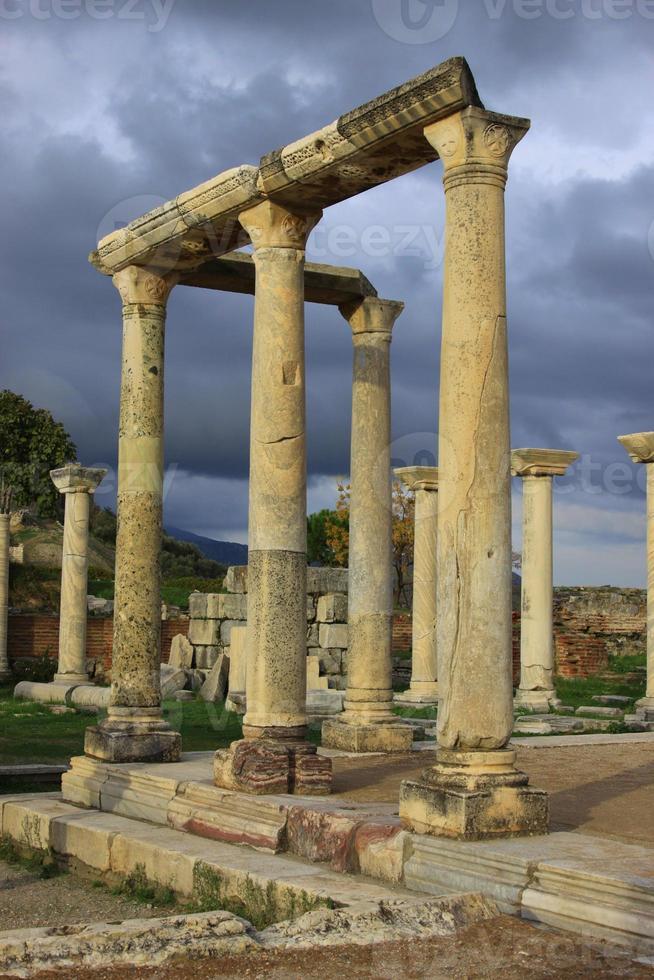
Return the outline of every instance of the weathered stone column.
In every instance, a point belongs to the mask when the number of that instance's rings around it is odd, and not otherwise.
[[[249,503],[247,708],[243,728],[244,739],[215,754],[214,778],[217,785],[253,793],[327,793],[331,784],[331,762],[317,755],[315,747],[307,741],[306,692],[306,446],[304,324],[304,273],[306,240],[321,214],[299,215],[267,200],[239,216],[253,243],[256,272],[252,381]]]
[[[162,530],[164,351],[166,302],[175,279],[132,265],[112,277],[123,301],[123,347],[120,410],[115,591],[111,703],[106,721],[86,731],[85,750],[88,755],[111,762],[142,761],[177,761],[181,752],[181,737],[162,719],[160,675],[161,601],[160,589],[160,561]]]
[[[71,464],[50,472],[51,479],[59,491],[65,495],[65,509],[63,543],[60,611],[58,671],[54,678],[55,683],[74,684],[85,684],[89,681],[86,660],[88,554],[89,519],[91,498],[107,471],[103,469],[86,468],[78,464]]]
[[[390,456],[391,427],[390,348],[394,323],[405,306],[401,303],[370,297],[340,310],[351,325],[354,346],[353,369],[351,456],[350,483],[348,623],[347,684],[343,715],[323,722],[322,741],[325,746],[352,751],[406,751],[412,746],[412,727],[401,723],[393,711],[392,668],[392,490]]]
[[[395,469],[395,474],[415,495],[414,520],[413,598],[412,607],[412,670],[409,690],[395,696],[395,702],[417,706],[436,705],[438,701],[436,626],[437,608],[436,598],[437,580],[438,469],[434,467],[416,466]]]
[[[520,682],[514,700],[515,706],[545,713],[560,704],[554,686],[555,658],[553,628],[553,558],[552,501],[553,477],[564,475],[569,465],[578,459],[578,453],[544,449],[518,449],[513,452],[511,458],[513,475],[522,477],[523,491],[522,575],[521,594],[521,661]]]
[[[8,635],[9,563],[10,531],[10,514],[11,492],[3,489],[0,498],[0,683],[8,683],[14,678],[9,664],[7,647]]]
[[[443,159],[446,202],[446,229],[439,424],[438,618],[437,624],[439,701],[437,765],[425,771],[420,781],[402,783],[399,812],[405,824],[421,832],[466,839],[546,832],[548,821],[548,795],[528,788],[528,777],[515,769],[515,752],[507,748],[513,725],[511,586],[509,400],[505,290],[504,195],[510,153],[529,127],[528,121],[469,107],[426,128],[425,136]]]
[[[617,437],[635,463],[646,464],[647,484],[647,662],[647,677],[646,696],[636,703],[636,711],[645,721],[654,722],[654,464],[654,432],[642,432]]]

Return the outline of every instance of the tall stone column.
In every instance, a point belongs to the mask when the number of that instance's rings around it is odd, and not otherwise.
[[[65,497],[65,509],[63,543],[60,610],[58,670],[54,678],[55,683],[76,684],[87,684],[89,679],[86,663],[88,552],[89,521],[91,497],[108,471],[84,467],[78,464],[71,464],[49,472],[53,483]]]
[[[321,216],[296,214],[270,201],[265,201],[239,216],[253,243],[256,280],[252,374],[249,505],[247,709],[243,727],[244,739],[215,754],[214,778],[217,785],[253,793],[327,793],[331,787],[331,762],[317,755],[315,747],[307,741],[306,692],[306,462],[304,300],[305,247],[308,235]]]
[[[438,701],[436,624],[437,612],[436,594],[437,578],[438,469],[434,467],[416,466],[395,469],[395,474],[415,494],[412,623],[412,668],[410,688],[394,698],[397,703],[420,706],[436,705]]]
[[[411,747],[413,728],[401,722],[393,712],[392,667],[392,491],[390,457],[391,428],[390,347],[394,324],[405,304],[370,297],[341,310],[351,326],[353,339],[353,373],[350,483],[348,621],[347,684],[343,715],[323,722],[322,745],[352,751],[406,751]]]
[[[437,633],[439,668],[438,758],[435,766],[425,771],[420,781],[401,784],[400,814],[405,824],[421,832],[464,839],[542,833],[548,825],[548,795],[528,788],[528,777],[515,769],[515,752],[507,747],[513,728],[511,588],[509,400],[506,317],[504,195],[510,153],[529,128],[528,121],[469,107],[426,128],[425,136],[443,159],[446,202],[446,244],[443,303],[439,430],[438,607]]]
[[[181,752],[181,737],[162,719],[160,675],[161,601],[160,589],[160,561],[162,530],[164,350],[166,303],[175,278],[132,265],[112,277],[123,302],[123,346],[120,409],[114,623],[111,700],[106,721],[86,730],[85,750],[88,755],[110,762],[177,761]]]
[[[636,703],[636,711],[646,722],[654,722],[654,464],[654,437],[654,432],[643,432],[617,437],[634,463],[646,464],[647,484],[647,656],[647,677],[646,696]]]
[[[522,574],[521,597],[521,661],[520,682],[514,700],[515,705],[533,711],[546,712],[560,704],[554,686],[555,661],[553,627],[553,523],[552,502],[553,477],[564,475],[567,469],[578,457],[578,453],[544,449],[518,449],[513,452],[511,458],[513,475],[522,477],[523,491]]]
[[[12,682],[13,676],[9,663],[7,646],[8,636],[9,576],[10,522],[11,491],[7,490],[3,486],[0,490],[0,684]]]

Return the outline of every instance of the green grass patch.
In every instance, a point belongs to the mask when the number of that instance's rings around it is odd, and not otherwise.
[[[576,708],[585,705],[592,705],[592,696],[609,694],[628,697],[633,701],[645,696],[645,678],[638,682],[627,681],[621,683],[596,677],[582,678],[567,678],[557,677],[555,683],[556,691],[563,704]]]
[[[12,866],[21,868],[33,874],[42,879],[48,879],[65,872],[56,864],[52,855],[45,852],[29,848],[23,850],[10,838],[3,835],[0,839],[0,860]]]
[[[100,598],[108,600],[114,600],[114,581],[110,579],[89,579],[88,586],[88,594]]]
[[[622,674],[640,670],[646,670],[647,666],[647,656],[644,654],[618,656],[620,655],[613,655],[609,656],[609,668],[611,672],[618,674]]]
[[[408,718],[431,720],[436,720],[437,716],[437,706],[414,707],[393,706],[393,713],[401,717]]]
[[[224,593],[223,578],[207,579],[193,576],[165,579],[162,584],[161,595],[164,602],[188,610],[190,594],[195,591],[205,593]],[[88,590],[90,594],[100,598],[114,600],[114,581],[110,579],[99,578],[89,580]]]
[[[111,888],[113,894],[120,895],[145,904],[163,907],[169,907],[177,904],[176,896],[172,888],[150,881],[147,877],[144,865],[139,864],[118,884]]]

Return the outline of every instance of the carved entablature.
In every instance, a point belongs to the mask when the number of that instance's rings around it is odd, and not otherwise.
[[[640,463],[649,463],[654,462],[654,432],[641,432],[620,436],[618,437],[618,441],[623,445],[633,462]]]
[[[531,476],[538,477],[548,477],[561,476],[565,474],[569,466],[579,458],[579,453],[571,451],[544,449],[529,449],[515,449],[511,454],[511,471],[513,476],[527,477]]]
[[[420,490],[433,491],[438,491],[439,477],[437,467],[423,466],[411,466],[393,469],[394,475],[404,483],[408,489],[415,492]]]

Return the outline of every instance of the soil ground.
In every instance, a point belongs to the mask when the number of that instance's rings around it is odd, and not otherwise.
[[[476,925],[449,938],[402,941],[366,947],[350,946],[335,948],[320,947],[301,951],[276,950],[223,958],[219,961],[196,961],[162,967],[142,968],[119,967],[108,969],[66,971],[65,975],[76,980],[226,980],[341,980],[346,977],[350,980],[398,980],[422,980],[494,978],[517,980],[565,977],[570,980],[592,977],[650,978],[654,976],[654,966],[636,962],[629,953],[601,944],[592,945],[560,932],[546,932],[513,918],[501,916],[491,921]],[[39,980],[62,980],[62,972],[45,971],[34,975]]]
[[[550,792],[551,828],[614,838],[633,843],[654,844],[654,808],[652,804],[652,786],[654,782],[654,743],[617,743],[612,745],[582,745],[518,749],[517,766],[529,774],[531,785]],[[339,758],[334,760],[334,796],[359,801],[394,802],[398,800],[401,779],[414,778],[436,759],[432,752],[422,752],[395,757],[371,756],[359,759]]]

